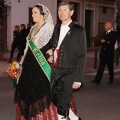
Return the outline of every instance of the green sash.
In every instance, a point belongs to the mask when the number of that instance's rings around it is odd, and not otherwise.
[[[50,65],[49,65],[41,51],[37,48],[32,40],[32,39],[29,38],[29,41],[30,47],[36,59],[43,71],[47,77],[50,82],[51,69]]]

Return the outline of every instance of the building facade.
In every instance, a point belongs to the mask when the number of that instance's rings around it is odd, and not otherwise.
[[[106,21],[110,21],[113,23],[115,22],[116,10],[116,5],[114,1],[115,0],[68,0],[71,1],[75,6],[75,12],[73,18],[73,20],[84,27],[85,27],[87,35],[87,43],[88,47],[93,47],[94,45],[93,39],[98,32],[104,30],[104,26],[103,26]],[[59,20],[57,16],[57,4],[63,0],[7,0],[7,28],[6,32],[7,36],[6,41],[7,50],[10,50],[11,48],[11,44],[13,40],[13,33],[14,27],[15,25],[19,25],[23,23],[27,25],[27,23],[29,23],[31,19],[31,8],[38,3],[46,5],[49,9],[52,15],[54,23],[55,24],[59,22]]]

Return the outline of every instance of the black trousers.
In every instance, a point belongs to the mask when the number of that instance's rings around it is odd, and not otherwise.
[[[95,79],[96,82],[100,83],[104,72],[105,66],[107,65],[109,73],[109,80],[111,83],[114,79],[114,72],[113,74],[114,67],[114,58],[113,57],[103,56],[105,57],[100,57],[100,61],[97,73]]]
[[[65,116],[68,116],[70,107],[72,92],[72,87],[74,80],[75,76],[74,72],[75,74],[74,70],[75,71],[74,69],[59,69],[54,67],[52,70],[51,81],[51,93],[52,101],[57,107],[58,114]]]
[[[11,50],[10,57],[11,60],[13,57],[14,52],[16,48],[17,48],[19,52],[18,52],[17,56],[17,60],[18,58],[19,60],[22,55],[22,53],[21,46],[13,43]]]

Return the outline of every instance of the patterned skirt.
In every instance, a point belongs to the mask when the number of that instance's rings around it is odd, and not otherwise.
[[[16,105],[16,120],[58,120],[58,118],[57,109],[55,105],[51,102],[48,108],[44,109],[44,112],[39,112],[39,109],[42,109],[41,105],[44,104],[43,106],[48,103],[41,103],[46,101],[43,101],[47,98],[45,96],[42,100],[42,101],[35,102],[35,103],[31,105],[27,108],[27,106],[21,101],[20,105],[18,102]],[[71,104],[71,106],[70,107],[75,114],[77,113],[77,112],[74,99],[72,95]],[[28,116],[25,116],[26,112],[28,112],[28,114],[27,114]]]

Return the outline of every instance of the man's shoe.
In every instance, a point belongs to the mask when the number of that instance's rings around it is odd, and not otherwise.
[[[82,120],[79,116],[78,120]]]
[[[90,81],[95,84],[100,85],[100,83],[94,80]]]
[[[70,118],[66,116],[63,116],[58,114],[58,120],[70,120]]]

